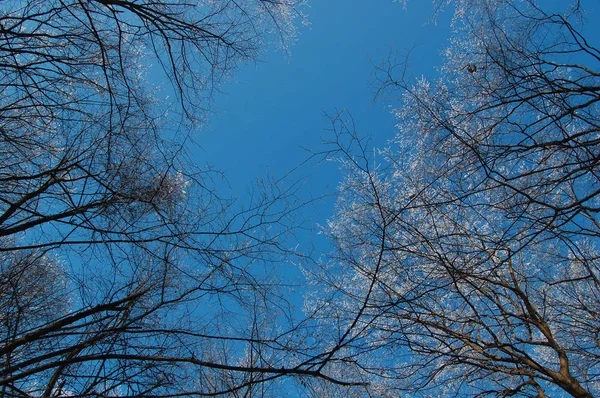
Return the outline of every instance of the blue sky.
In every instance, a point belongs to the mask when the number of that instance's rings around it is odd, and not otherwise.
[[[230,81],[222,86],[223,94],[218,94],[208,124],[201,129],[196,138],[202,148],[197,159],[200,163],[207,162],[225,173],[235,196],[244,191],[248,183],[269,173],[280,176],[304,160],[308,154],[302,147],[318,150],[323,148],[321,138],[327,138],[326,129],[330,126],[325,114],[348,108],[362,135],[371,135],[378,146],[393,138],[395,121],[390,112],[389,104],[381,101],[374,102],[374,88],[369,86],[373,67],[389,54],[392,48],[403,53],[416,46],[412,60],[412,68],[415,74],[431,75],[435,73],[434,65],[442,63],[439,54],[447,44],[448,20],[442,20],[438,24],[428,23],[432,14],[431,1],[413,1],[405,8],[400,3],[389,0],[357,1],[328,0],[311,2],[307,10],[310,27],[299,27],[298,41],[292,46],[289,56],[274,46],[268,47],[257,63],[246,65],[235,73]],[[335,188],[339,176],[334,166],[324,166],[316,170],[309,184],[316,191]]]

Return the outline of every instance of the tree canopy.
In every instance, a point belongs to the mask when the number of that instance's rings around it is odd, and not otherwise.
[[[0,8],[0,246],[2,261],[0,271],[0,396],[160,396],[253,394],[256,384],[290,374],[321,377],[319,373],[285,356],[299,350],[289,333],[295,326],[286,320],[288,306],[279,294],[270,265],[282,261],[290,254],[282,242],[292,226],[290,215],[298,205],[292,189],[282,189],[273,183],[260,186],[245,207],[235,207],[215,191],[212,170],[200,169],[188,155],[189,130],[201,119],[213,90],[239,63],[253,58],[273,33],[284,43],[293,36],[293,20],[302,13],[301,1],[110,1],[16,0],[3,2]],[[157,80],[170,83],[159,88]]]
[[[556,8],[531,0],[451,1],[454,14],[452,35],[438,79],[412,78],[403,64],[380,67],[377,76],[382,89],[397,99],[398,132],[375,160],[366,140],[355,132],[347,114],[334,118],[335,143],[345,175],[336,210],[327,230],[335,247],[320,278],[329,287],[313,300],[315,308],[329,303],[320,318],[335,331],[337,342],[332,358],[354,362],[354,371],[371,380],[375,395],[407,393],[428,396],[555,396],[567,393],[578,398],[600,395],[600,316],[599,210],[600,204],[598,172],[600,109],[599,51],[593,37],[585,36],[585,2],[565,2]]]
[[[383,396],[600,396],[600,69],[600,48],[587,30],[586,1],[540,2],[533,0],[434,0],[436,13],[453,12],[451,37],[437,76],[414,78],[407,62],[383,64],[374,74],[380,97],[393,102],[398,125],[385,146],[374,150],[355,128],[346,110],[332,117],[332,141],[314,159],[337,159],[343,172],[333,215],[320,231],[331,245],[321,256],[298,251],[295,232],[308,203],[301,184],[274,179],[261,181],[242,206],[218,194],[217,171],[199,167],[188,151],[194,129],[203,121],[219,84],[274,39],[283,45],[294,39],[295,21],[303,18],[303,0],[196,1],[126,0],[6,0],[0,6],[0,368],[0,395],[9,397],[56,396],[282,396],[294,391],[314,397]],[[279,267],[301,263],[306,283],[297,290],[304,300],[304,316],[299,316]]]

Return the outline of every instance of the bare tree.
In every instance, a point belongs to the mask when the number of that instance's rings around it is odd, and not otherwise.
[[[311,355],[296,338],[288,307],[273,270],[292,254],[284,239],[292,234],[293,212],[303,204],[295,198],[295,187],[285,189],[273,183],[258,186],[251,202],[241,208],[215,194],[211,181],[218,174],[197,168],[186,156],[190,129],[201,117],[212,90],[238,63],[253,57],[272,31],[288,41],[293,33],[293,20],[300,12],[301,1],[237,1],[7,0],[0,7],[0,247],[2,262],[0,266],[0,395],[5,396],[144,396],[251,395],[266,394],[272,386],[256,386],[288,375],[336,380],[307,365]],[[166,82],[166,87],[151,84],[153,80]]]
[[[452,40],[438,81],[411,80],[406,72],[382,67],[380,77],[386,87],[399,89],[401,104],[397,109],[399,131],[393,141],[375,156],[365,140],[360,139],[346,113],[334,118],[335,143],[346,173],[336,211],[328,230],[336,249],[319,278],[328,288],[312,299],[313,306],[328,326],[322,332],[333,330],[336,343],[329,348],[330,364],[343,362],[372,382],[372,394],[439,396],[561,396],[590,397],[600,394],[600,233],[599,212],[600,52],[585,29],[586,1],[563,2],[553,11],[532,0],[463,0],[451,2],[455,11]]]

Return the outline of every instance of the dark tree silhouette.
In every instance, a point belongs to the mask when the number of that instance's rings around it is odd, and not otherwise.
[[[262,383],[289,375],[332,379],[307,365],[311,357],[295,339],[284,298],[280,296],[273,270],[289,256],[284,238],[291,233],[294,210],[300,206],[293,189],[282,189],[276,183],[259,185],[250,203],[240,209],[217,195],[211,182],[216,173],[196,168],[186,155],[190,129],[203,115],[202,111],[219,81],[244,60],[253,58],[272,30],[288,40],[301,2],[272,0],[236,1],[8,0],[0,5],[0,253],[0,395],[18,397],[41,396],[131,396],[264,395],[276,390]]]
[[[408,71],[394,65],[378,70],[384,89],[398,88],[401,102],[397,109],[399,131],[393,141],[379,153],[377,163],[366,141],[359,139],[345,113],[334,119],[337,146],[346,175],[329,232],[336,249],[322,278],[329,288],[313,301],[338,342],[330,352],[331,362],[346,360],[352,370],[371,380],[374,395],[410,393],[414,396],[561,396],[589,397],[600,394],[600,253],[599,137],[600,127],[600,52],[585,29],[585,1],[563,2],[550,12],[550,5],[528,0],[454,0],[453,37],[438,81],[408,78]]]

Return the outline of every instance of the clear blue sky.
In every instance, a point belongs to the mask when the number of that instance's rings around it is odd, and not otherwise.
[[[204,150],[198,153],[198,162],[206,162],[225,172],[235,195],[244,191],[248,183],[269,173],[280,175],[291,169],[307,157],[307,152],[300,148],[322,149],[321,137],[327,136],[328,121],[324,114],[347,108],[351,112],[361,135],[373,135],[376,144],[380,145],[394,136],[394,121],[387,103],[373,101],[374,91],[369,85],[373,65],[379,63],[393,48],[402,52],[417,46],[412,62],[413,72],[432,76],[435,72],[434,65],[442,64],[438,53],[447,45],[448,19],[435,24],[427,23],[432,14],[431,1],[410,1],[406,10],[400,3],[389,0],[355,1],[341,0],[311,1],[307,10],[310,27],[299,27],[298,41],[291,47],[290,56],[273,46],[267,49],[256,64],[247,65],[235,73],[231,81],[222,86],[223,94],[218,95],[208,124],[198,133],[197,140]],[[317,175],[310,182],[317,192],[327,186],[336,187],[338,175],[329,166],[316,170]]]

